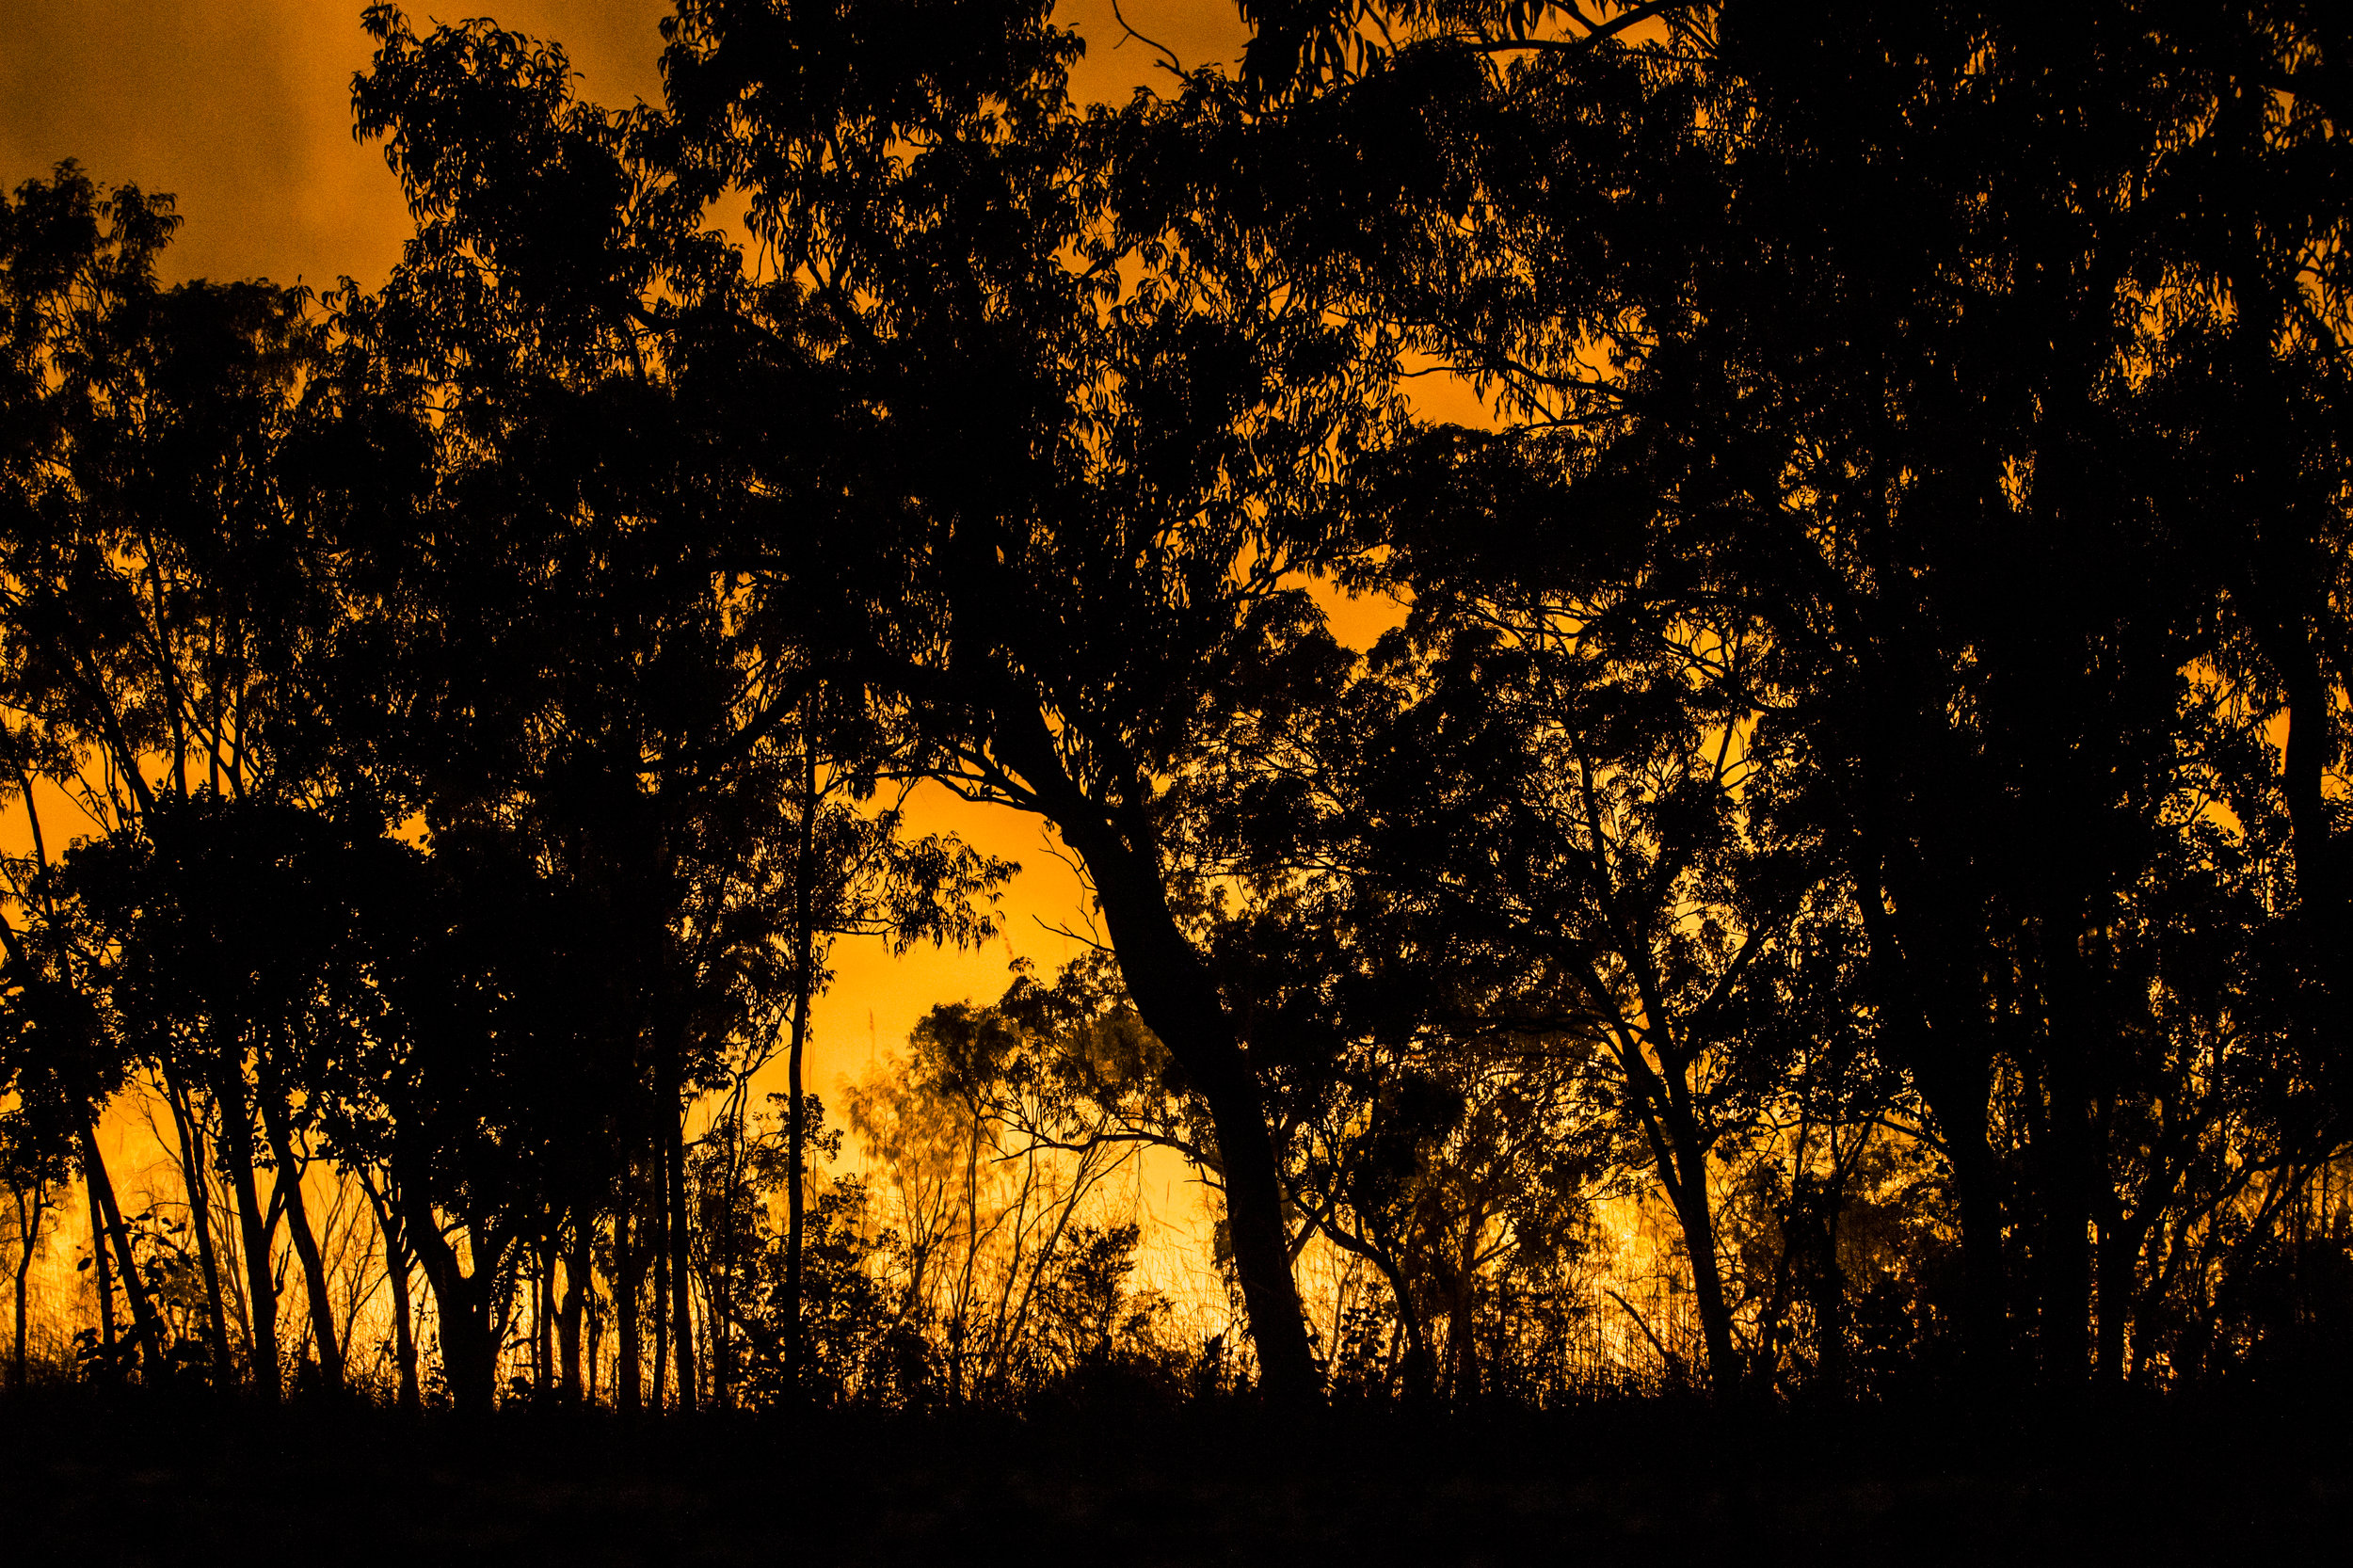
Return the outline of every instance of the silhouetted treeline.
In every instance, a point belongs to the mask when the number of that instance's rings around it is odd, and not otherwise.
[[[8,198],[0,234],[0,712],[24,853],[9,860],[0,1064],[21,1382],[30,1269],[70,1208],[88,1211],[86,1374],[282,1392],[291,1378],[479,1408],[506,1396],[664,1406],[1003,1401],[1062,1386],[1538,1403],[1630,1379],[1845,1398],[1925,1386],[2189,1384],[2334,1365],[2353,1318],[2352,456],[2345,19],[2326,6],[1246,4],[1250,54],[1107,107],[1070,100],[1077,40],[1035,0],[680,1],[664,30],[663,105],[584,103],[561,50],[477,21],[424,32],[377,5],[353,112],[403,184],[416,229],[382,289],[157,282],[172,203],[64,165]],[[1085,875],[1101,942],[1079,964],[931,1014],[889,1072],[826,1107],[803,1068],[836,941],[989,941],[1010,866],[905,821],[919,781],[1042,818]],[[1210,1187],[1225,1334],[1138,1280],[1149,1238],[1107,1197],[1146,1160],[1180,1160]],[[179,1195],[138,1211],[104,1160],[103,1119],[136,1104],[178,1165]],[[1369,650],[1337,641],[1320,608],[1333,586],[1397,612]],[[1417,415],[1436,383],[1488,409],[1472,427]]]

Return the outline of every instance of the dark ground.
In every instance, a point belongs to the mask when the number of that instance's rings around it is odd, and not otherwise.
[[[1283,1422],[1241,1408],[1039,1417],[711,1419],[649,1428],[521,1413],[477,1424],[295,1408],[271,1417],[163,1398],[67,1391],[0,1401],[0,1564],[556,1563],[1064,1564],[1847,1562],[2345,1561],[2353,1523],[2353,1448],[2339,1400],[2307,1389],[2291,1398],[2133,1403],[1965,1417],[1939,1409],[1719,1413],[1675,1401],[1620,1402],[1542,1416],[1410,1419],[1393,1412]]]

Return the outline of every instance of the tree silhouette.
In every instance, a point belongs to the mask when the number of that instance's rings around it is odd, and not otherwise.
[[[664,68],[688,177],[747,189],[755,230],[781,257],[766,308],[861,417],[832,463],[851,510],[808,570],[771,572],[768,585],[896,702],[930,748],[930,770],[966,793],[1045,815],[1088,868],[1130,994],[1211,1109],[1253,1336],[1270,1391],[1305,1398],[1316,1381],[1288,1257],[1282,1194],[1255,1059],[1273,1043],[1243,1040],[1180,917],[1188,869],[1170,856],[1167,783],[1227,720],[1237,673],[1317,631],[1289,574],[1314,565],[1325,541],[1316,510],[1333,455],[1371,440],[1384,418],[1383,338],[1327,316],[1238,233],[1181,211],[1140,215],[1112,207],[1122,139],[1150,141],[1148,104],[1123,121],[1072,106],[1064,75],[1077,45],[1033,5],[974,8],[856,7],[822,17],[788,8],[687,6],[677,18]],[[755,405],[772,421],[796,422],[808,394],[787,380]]]
[[[1721,1431],[1741,1398],[1842,1400],[2305,1379],[2347,1319],[2347,665],[2343,23],[2311,5],[1897,8],[1250,0],[1250,53],[1104,106],[1071,97],[1080,41],[1042,0],[680,0],[664,29],[662,105],[586,103],[564,50],[481,20],[424,30],[375,5],[354,122],[399,179],[415,228],[382,288],[158,281],[172,202],[60,166],[0,203],[0,779],[29,841],[0,867],[0,1153],[13,1202],[14,1389],[32,1382],[46,1252],[88,1211],[88,1291],[62,1314],[85,1378],[426,1404],[1014,1406],[1221,1398],[1241,1373],[1272,1403],[1541,1404],[1705,1372]],[[840,939],[980,944],[1013,866],[915,828],[917,791],[942,788],[1051,824],[1102,924],[1079,962],[931,1012],[829,1129],[809,1057]],[[1148,1289],[1163,1253],[1112,1185],[1173,1154],[1209,1194],[1203,1301]],[[1385,596],[1401,624],[1360,652],[1325,625],[1323,589]],[[1450,375],[1486,405],[1481,429],[1418,419],[1406,390]],[[161,1158],[109,1172],[114,1132],[145,1116]]]
[[[2221,650],[2178,445],[2161,436],[2151,372],[2189,347],[2208,309],[2236,316],[2192,200],[2222,160],[2275,160],[2283,177],[2233,183],[2234,221],[2321,255],[2266,317],[2325,327],[2338,308],[2331,209],[2288,169],[2314,167],[2327,99],[2217,118],[2254,83],[2316,71],[2329,29],[2299,11],[2248,8],[2211,32],[2150,29],[2129,7],[2097,8],[2057,25],[1987,9],[1925,13],[1861,6],[1800,21],[1744,7],[1625,8],[1597,26],[1567,8],[1399,6],[1397,48],[1349,53],[1360,7],[1272,8],[1258,73],[1294,100],[1281,153],[1257,152],[1244,205],[1306,252],[1346,259],[1369,306],[1405,324],[1415,343],[1485,381],[1519,419],[1509,438],[1570,481],[1566,499],[1523,524],[1499,583],[1616,568],[1649,604],[1727,614],[1760,639],[1762,692],[1801,750],[1821,834],[1839,846],[1868,941],[1882,1043],[1928,1100],[1955,1172],[1969,1264],[1975,1353],[1993,1376],[2009,1332],[2005,1231],[2031,1265],[2034,1334],[2048,1374],[2064,1382],[2088,1365],[2093,1192],[2105,1180],[2104,1116],[2117,1069],[2091,944],[2201,781],[2201,704],[2265,701],[2265,681],[2201,689]],[[2021,1193],[1987,1130],[2014,1074],[2031,1109]],[[2273,335],[2322,399],[2336,360]],[[1323,180],[1370,145],[1383,149],[1380,182]]]

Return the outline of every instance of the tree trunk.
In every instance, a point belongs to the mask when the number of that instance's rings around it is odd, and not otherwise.
[[[302,1272],[323,1390],[331,1397],[342,1394],[344,1384],[343,1355],[321,1253],[308,1220],[302,1190],[303,1161],[296,1160],[286,1106],[273,1075],[266,1077],[256,1092],[264,1125],[280,1171],[279,1190],[283,1192],[288,1227]]]
[[[658,1132],[651,1152],[652,1178],[648,1193],[654,1226],[651,1238],[652,1307],[654,1336],[652,1375],[648,1400],[648,1407],[657,1412],[668,1410],[671,1318],[669,1309],[671,1249],[668,1244],[670,1207],[667,1192],[667,1164],[663,1141]]]
[[[1653,1067],[1640,1041],[1625,1033],[1617,1042],[1617,1053],[1628,1092],[1639,1107],[1644,1133],[1686,1244],[1695,1305],[1701,1319],[1710,1389],[1718,1400],[1729,1399],[1737,1389],[1739,1368],[1730,1313],[1718,1263],[1706,1152],[1682,1076],[1689,1066],[1670,1066],[1671,1079]]]
[[[232,1068],[221,1074],[215,1085],[214,1096],[229,1148],[228,1169],[237,1204],[246,1274],[254,1392],[267,1403],[280,1399],[281,1368],[276,1320],[276,1288],[270,1263],[271,1229],[262,1212],[254,1176],[255,1164],[250,1112],[242,1096],[242,1076]]]
[[[2126,1330],[2135,1290],[2135,1267],[2142,1240],[2139,1227],[2123,1224],[2121,1218],[2102,1227],[2096,1256],[2097,1303],[2094,1373],[2096,1382],[2118,1385],[2127,1380]]]
[[[197,1235],[200,1266],[207,1289],[208,1337],[214,1361],[213,1376],[216,1385],[232,1377],[232,1364],[213,1223],[202,1125],[184,1081],[167,1068],[166,1080],[167,1094],[180,1136],[182,1170],[189,1199],[192,1224]]]
[[[1697,1139],[1688,1128],[1674,1128],[1673,1123],[1687,1118],[1672,1118],[1670,1124],[1677,1167],[1676,1178],[1669,1190],[1689,1255],[1695,1307],[1700,1317],[1708,1364],[1709,1387],[1717,1399],[1728,1399],[1737,1391],[1740,1368],[1730,1309],[1719,1267],[1705,1151],[1697,1147]]]
[[[1405,1395],[1409,1400],[1426,1400],[1435,1393],[1437,1370],[1420,1311],[1413,1300],[1409,1283],[1403,1271],[1386,1250],[1363,1247],[1360,1252],[1371,1259],[1390,1289],[1401,1329],[1407,1343],[1401,1368]]]
[[[2043,1160],[2041,1353],[2043,1376],[2054,1387],[2080,1386],[2087,1376],[2092,1351],[2092,1256],[2089,1239],[2099,1191],[2107,1181],[2093,1117],[2094,1096],[2089,1069],[2092,1048],[2101,1026],[2079,943],[2084,921],[2082,900],[2064,896],[2047,901],[2041,923],[2041,953],[2046,985],[2044,1028],[2041,1032],[2047,1147]]]
[[[593,1210],[584,1205],[573,1209],[570,1249],[565,1259],[566,1289],[558,1320],[562,1390],[566,1402],[578,1405],[587,1398],[582,1380],[582,1327],[591,1284],[591,1242],[595,1222]]]
[[[1321,1383],[1291,1269],[1284,1198],[1275,1154],[1266,1125],[1264,1102],[1254,1070],[1238,1060],[1219,1086],[1207,1093],[1224,1172],[1230,1242],[1266,1395],[1279,1404],[1311,1403],[1321,1397]]]
[[[1476,1278],[1465,1267],[1449,1267],[1448,1328],[1449,1337],[1449,1394],[1457,1409],[1476,1403],[1481,1391],[1481,1372],[1475,1336]]]
[[[22,1188],[14,1193],[19,1226],[20,1256],[13,1274],[14,1337],[10,1384],[12,1392],[22,1394],[27,1380],[28,1329],[27,1302],[27,1281],[49,1200],[44,1183],[35,1181],[29,1207]]]
[[[537,1281],[534,1308],[534,1370],[536,1394],[543,1399],[554,1391],[559,1374],[556,1362],[556,1268],[560,1249],[558,1238],[551,1234],[535,1256]]]
[[[400,1224],[394,1207],[362,1173],[361,1181],[378,1223],[392,1313],[397,1382],[397,1408],[409,1413],[420,1408],[416,1347],[413,1336],[408,1256],[400,1236]]]
[[[1972,1383],[1982,1393],[1999,1392],[2010,1379],[2007,1284],[2003,1244],[2003,1198],[2000,1170],[1988,1138],[1984,1092],[1935,1095],[1914,1075],[1945,1142],[1953,1173],[1963,1267],[1962,1337],[1964,1357]]]
[[[1210,1111],[1224,1178],[1230,1245],[1266,1395],[1279,1403],[1309,1403],[1321,1396],[1321,1381],[1290,1264],[1285,1199],[1260,1084],[1205,963],[1178,930],[1162,895],[1157,872],[1102,843],[1099,838],[1079,845],[1097,888],[1124,978],[1141,1017],[1183,1066]]]
[[[794,994],[788,1058],[788,1181],[787,1276],[785,1312],[785,1368],[787,1387],[796,1398],[801,1388],[804,1355],[802,1307],[805,1233],[805,1157],[806,1136],[803,1073],[814,984],[815,820],[819,803],[814,723],[805,726],[803,793],[795,865]]]
[[[111,1234],[125,1298],[132,1314],[134,1332],[150,1381],[167,1380],[171,1370],[164,1351],[161,1323],[138,1273],[129,1234],[121,1216],[100,1151],[93,1124],[85,1121],[82,1131],[86,1162],[101,1220]]]
[[[107,1241],[103,1208],[99,1198],[99,1178],[94,1164],[86,1170],[92,1264],[100,1316],[100,1345],[110,1372],[113,1368],[118,1338],[114,1306],[111,1268],[106,1253]]]
[[[424,1268],[436,1303],[444,1369],[455,1406],[461,1414],[483,1415],[495,1409],[498,1337],[490,1322],[490,1284],[498,1275],[505,1247],[496,1239],[474,1234],[472,1273],[463,1269],[425,1203],[410,1195],[420,1189],[405,1179],[399,1184],[408,1209],[405,1219],[412,1247]]]
[[[623,1415],[636,1414],[642,1407],[641,1339],[638,1305],[643,1268],[633,1238],[632,1184],[625,1180],[614,1221],[616,1330],[618,1336],[616,1407]]]
[[[1838,1257],[1838,1220],[1845,1193],[1843,1180],[1835,1174],[1827,1183],[1802,1173],[1792,1185],[1791,1209],[1803,1228],[1803,1243],[1813,1255],[1806,1281],[1807,1299],[1815,1320],[1816,1378],[1824,1393],[1833,1398],[1843,1396],[1849,1380],[1846,1318],[1846,1278]]]
[[[1185,936],[1170,909],[1157,846],[1144,821],[1130,810],[1114,817],[1077,787],[1063,767],[1042,713],[1024,702],[1001,710],[998,747],[1025,777],[1092,877],[1127,988],[1142,1019],[1180,1064],[1209,1110],[1224,1175],[1230,1242],[1265,1396],[1284,1405],[1311,1403],[1321,1399],[1321,1384],[1290,1263],[1285,1198],[1259,1079],[1206,962]]]
[[[784,1355],[787,1386],[796,1398],[801,1387],[804,1352],[802,1300],[806,1217],[803,1169],[806,1131],[803,1100],[803,1065],[809,1000],[805,980],[796,995],[788,1061],[788,1207]]]
[[[604,1320],[592,1289],[586,1295],[584,1308],[586,1339],[585,1365],[586,1400],[591,1406],[599,1402],[602,1339]]]
[[[673,1336],[677,1384],[676,1407],[681,1412],[693,1412],[698,1401],[691,1262],[691,1229],[685,1165],[682,1107],[664,1101],[670,1116],[667,1126],[667,1152],[670,1232],[669,1270],[674,1323]]]
[[[1857,883],[1881,992],[1881,1015],[1890,1020],[1889,1052],[1906,1071],[1938,1129],[1951,1166],[1964,1274],[1960,1330],[1965,1376],[1980,1394],[1997,1393],[2009,1378],[2008,1296],[2004,1256],[2002,1179],[1988,1136],[1988,1104],[1992,1076],[1992,1050],[1963,1023],[1937,1024],[1920,986],[1919,963],[1909,956],[1878,893],[1879,867],[1867,867]],[[1931,951],[1949,951],[1960,939],[1947,935],[1929,938]],[[1955,1021],[1968,1016],[1965,1002],[1941,1010]],[[1958,922],[1946,919],[1937,929],[1948,933]]]

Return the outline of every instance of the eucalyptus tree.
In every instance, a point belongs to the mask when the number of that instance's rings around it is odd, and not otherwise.
[[[7,210],[5,282],[8,332],[4,651],[9,785],[28,822],[34,856],[8,867],[15,912],[41,933],[9,931],[11,963],[45,968],[39,988],[82,985],[106,958],[57,897],[58,834],[42,817],[61,797],[104,837],[140,841],[199,799],[242,797],[296,781],[272,735],[333,602],[283,458],[302,426],[324,344],[304,293],[261,283],[158,285],[155,262],[177,222],[169,200],[123,185],[105,198],[72,164],[21,187]],[[220,1070],[190,1082],[178,1054],[151,1061],[172,1102],[209,1285],[216,1283],[213,1228],[197,1194],[208,1165],[242,1157],[214,1146],[209,1123],[243,1150],[280,1075],[245,1040],[217,1042]],[[81,1156],[143,1336],[152,1338],[143,1288],[91,1136]],[[59,1062],[91,1126],[120,1071],[89,1080]],[[218,1291],[210,1290],[215,1360],[227,1353]],[[244,1238],[265,1265],[273,1224]],[[256,1363],[255,1380],[274,1391],[278,1368]],[[298,1248],[308,1241],[298,1210],[289,1215]],[[70,1031],[94,1047],[104,1032]]]
[[[1382,639],[1366,669],[1334,696],[1250,736],[1226,758],[1232,865],[1258,893],[1279,936],[1259,937],[1260,950],[1298,953],[1309,927],[1337,934],[1348,958],[1316,967],[1348,978],[1304,1005],[1348,1031],[1396,1044],[1428,1034],[1433,1061],[1382,1092],[1410,1096],[1416,1079],[1461,1096],[1500,1077],[1522,1084],[1518,1111],[1546,1127],[1562,1153],[1579,1144],[1578,1122],[1610,1127],[1615,1159],[1648,1173],[1680,1225],[1711,1379],[1728,1394],[1742,1372],[1717,1227],[1718,1163],[1752,1127],[1786,1075],[1758,1020],[1779,1006],[1767,985],[1810,902],[1839,902],[1821,854],[1774,818],[1785,765],[1753,678],[1759,649],[1737,629],[1659,613],[1601,579],[1540,586],[1487,579],[1492,552],[1513,550],[1549,485],[1525,451],[1501,443],[1483,465],[1460,451],[1480,438],[1442,432],[1378,461],[1356,504],[1392,548],[1378,570],[1415,595],[1408,625]],[[1326,1190],[1373,1192],[1369,1171]],[[1587,1158],[1586,1179],[1597,1183],[1609,1160]]]
[[[2158,865],[2215,758],[2203,715],[2213,700],[2288,720],[2268,787],[2297,804],[2298,921],[2327,930],[2331,838],[2313,788],[2345,701],[2311,656],[2339,616],[2328,543],[2344,517],[2340,402],[2345,269],[2332,80],[2343,25],[2298,5],[2230,7],[2193,26],[2127,3],[2045,13],[1853,5],[1799,15],[1757,5],[1579,7],[1311,2],[1246,6],[1261,25],[1251,66],[1282,133],[1235,147],[1232,201],[1293,250],[1353,268],[1361,299],[1495,396],[1514,442],[1567,482],[1487,564],[1504,585],[1616,571],[1636,604],[1703,610],[1758,647],[1757,680],[1803,765],[1797,782],[1868,933],[1868,996],[1881,1044],[1925,1096],[1957,1178],[1977,1357],[1991,1374],[2007,1353],[2012,1261],[2030,1261],[2029,1317],[2049,1375],[2077,1376],[2089,1347],[2092,1211],[2107,1180],[2104,1111],[2123,1069],[2103,934]],[[1995,1104],[2023,1082],[2025,1143],[2016,1170],[1996,1146]],[[2334,1025],[2306,1034],[2305,1084],[2332,1071]]]
[[[764,461],[787,460],[784,487],[822,494],[796,468],[806,437],[792,431],[744,449],[740,399],[779,369],[736,249],[702,222],[701,195],[652,156],[666,126],[650,109],[614,114],[577,99],[562,50],[477,22],[418,36],[390,6],[367,13],[377,55],[354,87],[360,135],[383,140],[419,223],[417,237],[383,292],[345,297],[343,317],[372,397],[436,411],[431,476],[409,517],[365,544],[396,589],[381,620],[397,650],[399,706],[370,722],[392,739],[378,749],[422,806],[429,830],[518,834],[550,877],[584,889],[632,936],[613,949],[635,998],[614,1042],[644,1085],[621,1096],[623,1171],[583,1169],[568,1208],[571,1344],[599,1209],[612,1209],[625,1406],[638,1392],[637,1277],[649,1261],[655,1280],[655,1384],[674,1351],[679,1399],[696,1397],[684,1120],[696,1094],[739,1088],[789,1019],[792,1128],[800,1127],[798,1074],[832,935],[971,942],[991,932],[980,902],[1010,871],[946,837],[909,838],[896,810],[869,808],[901,743],[842,670],[846,656],[746,588],[757,571],[823,557],[796,518],[747,548],[742,522]]]
[[[0,1181],[5,1181],[11,1203],[15,1256],[11,1265],[13,1344],[8,1380],[11,1392],[23,1392],[28,1377],[28,1284],[51,1214],[62,1212],[79,1151],[83,1114],[76,1096],[67,1092],[56,1069],[53,1042],[40,1037],[59,1021],[53,1011],[44,1021],[38,1001],[46,998],[40,976],[11,954],[4,1013],[0,1011],[0,1092],[12,1101],[0,1114]]]
[[[1086,869],[1130,995],[1211,1112],[1238,1272],[1267,1390],[1304,1398],[1317,1377],[1289,1266],[1286,1209],[1258,1064],[1282,1043],[1244,1036],[1188,921],[1200,881],[1172,844],[1170,781],[1218,738],[1255,667],[1321,633],[1295,582],[1332,544],[1317,502],[1348,453],[1378,442],[1393,411],[1384,332],[1324,311],[1307,280],[1196,206],[1123,206],[1128,166],[1154,159],[1163,119],[1212,112],[1232,94],[1213,77],[1193,77],[1173,105],[1143,98],[1119,114],[1074,105],[1065,72],[1081,45],[1037,4],[787,6],[687,3],[670,25],[665,81],[685,175],[747,195],[750,225],[776,259],[760,301],[780,340],[773,359],[816,366],[838,420],[835,448],[799,472],[778,463],[745,522],[755,539],[823,522],[820,553],[763,574],[762,589],[888,697],[928,747],[926,769],[956,790],[1046,817]],[[808,427],[808,380],[778,374],[744,407],[748,452]],[[792,507],[798,495],[829,501],[833,516]]]
[[[377,738],[374,760],[420,808],[432,844],[487,846],[453,858],[450,870],[509,878],[518,855],[572,908],[610,920],[616,1012],[578,1042],[613,1098],[582,1111],[537,1225],[566,1232],[573,1309],[583,1303],[597,1217],[613,1215],[626,1404],[640,1393],[638,1282],[651,1266],[657,1401],[675,1352],[678,1398],[691,1404],[698,1382],[686,1265],[683,1117],[697,1084],[718,1072],[729,1014],[707,1006],[708,933],[693,934],[693,856],[711,859],[719,823],[752,823],[728,797],[760,781],[724,749],[760,678],[744,661],[714,554],[706,428],[680,376],[689,320],[727,296],[733,254],[632,155],[639,120],[578,102],[562,51],[478,22],[418,38],[392,7],[375,7],[365,18],[378,50],[353,88],[358,135],[382,142],[416,216],[416,234],[384,290],[340,299],[355,399],[391,405],[431,430],[424,474],[405,513],[366,526],[350,541],[381,588],[372,618],[392,680],[354,686],[335,724]]]
[[[305,1288],[311,1341],[326,1389],[343,1388],[346,1348],[304,1184],[315,1145],[330,1126],[329,1087],[369,1037],[381,1032],[362,915],[383,856],[407,852],[380,835],[377,814],[361,808],[340,819],[258,795],[232,801],[207,796],[159,812],[136,838],[109,839],[71,851],[58,879],[103,959],[93,975],[125,1046],[139,1059],[160,1064],[172,1082],[206,1084],[220,1112],[224,1161],[244,1246],[249,1343],[264,1393],[273,1392],[279,1360],[271,1232],[282,1214]],[[199,1240],[212,1329],[211,1359],[222,1374],[229,1365],[221,1283],[210,1240],[206,1171],[189,1159],[183,1167]],[[276,1173],[265,1202],[255,1175],[262,1167]],[[248,1102],[262,1128],[258,1143],[242,1110]],[[251,1090],[241,1096],[231,1080],[251,1071]],[[194,1118],[182,1112],[184,1141]]]

